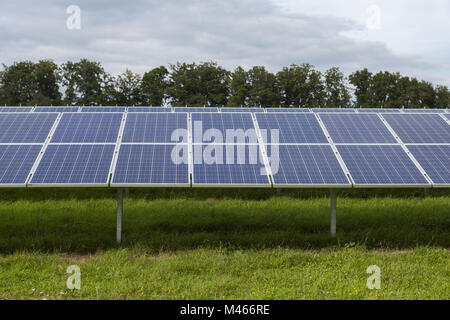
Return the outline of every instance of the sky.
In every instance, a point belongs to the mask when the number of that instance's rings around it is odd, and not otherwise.
[[[264,65],[274,73],[291,64],[309,63],[322,71],[336,65],[347,75],[356,70],[367,67],[372,72],[388,70],[439,84],[450,86],[450,1],[446,0],[223,0],[134,0],[130,1],[108,0],[62,0],[16,1],[0,0],[0,63],[10,64],[16,61],[51,59],[58,63],[86,58],[101,62],[105,69],[112,74],[124,72],[127,68],[142,74],[152,68],[178,62],[196,62],[215,61],[220,65],[231,70],[240,65],[247,68],[257,65]]]

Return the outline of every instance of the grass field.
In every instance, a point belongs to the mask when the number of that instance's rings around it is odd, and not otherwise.
[[[283,190],[279,195],[273,190],[150,190],[132,190],[125,200],[123,244],[119,247],[115,243],[116,204],[114,189],[12,190],[0,190],[0,299],[7,299],[316,299],[450,299],[450,255],[450,198],[447,190],[434,190],[425,198],[422,190],[352,190],[339,192],[337,222],[338,233],[336,238],[329,237],[329,199],[327,191]],[[381,290],[366,289],[366,268],[376,264],[381,270]],[[66,268],[75,264],[81,268],[81,290],[68,290]]]

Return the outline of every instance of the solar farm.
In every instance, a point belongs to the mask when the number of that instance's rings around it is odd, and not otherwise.
[[[132,107],[0,107],[0,187],[7,202],[1,205],[0,213],[10,210],[11,202],[27,201],[27,196],[53,199],[54,194],[65,194],[76,198],[77,194],[91,206],[106,194],[118,193],[111,210],[115,210],[114,225],[116,237],[106,238],[101,230],[102,241],[91,233],[77,233],[89,247],[87,251],[113,246],[112,241],[123,246],[151,241],[153,250],[180,250],[175,243],[185,243],[190,250],[199,247],[202,251],[175,259],[210,259],[203,256],[212,243],[239,249],[259,248],[263,251],[246,253],[248,260],[267,253],[267,248],[278,247],[281,260],[297,253],[283,251],[299,247],[310,250],[341,246],[368,246],[407,247],[428,244],[445,247],[449,245],[448,233],[450,170],[450,111],[421,109],[347,109]],[[51,222],[52,228],[67,228],[65,220],[81,219],[75,224],[91,223],[85,208],[76,213],[78,201],[69,201],[62,206],[69,212]],[[360,206],[395,224],[400,222],[397,229],[393,227],[384,239],[376,218],[355,213],[355,206]],[[182,229],[183,221],[197,220],[202,229],[198,239],[187,239]],[[284,296],[274,292],[254,296],[235,292],[224,297],[255,298],[296,298],[295,294]],[[415,239],[418,233],[407,229],[409,223],[426,224],[433,225]],[[26,238],[13,240],[13,250],[30,248],[26,233],[18,232]],[[45,229],[44,221],[55,218],[57,209],[48,218],[33,214],[32,221]],[[58,239],[45,239],[51,243],[44,251],[55,247],[74,246],[65,240],[58,246]],[[278,235],[272,238],[260,238],[265,229]],[[98,228],[107,223],[110,232],[113,220],[94,223]],[[409,234],[406,246],[395,237]],[[140,230],[139,225],[150,225],[154,233]],[[159,294],[158,297],[169,298],[181,296]],[[380,258],[386,264],[390,263],[386,254]],[[438,249],[432,255],[448,255]],[[176,199],[186,197],[194,197],[187,202]],[[392,292],[385,297],[402,297]],[[250,230],[256,234],[248,237],[244,234]],[[6,218],[5,227],[15,218]],[[2,239],[12,235],[7,230]],[[209,207],[205,200],[215,203]],[[344,260],[346,253],[338,252]],[[210,297],[206,293],[198,298]]]

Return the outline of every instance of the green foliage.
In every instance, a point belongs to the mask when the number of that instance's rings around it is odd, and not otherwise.
[[[249,95],[249,103],[248,103],[250,107],[277,107],[280,103],[281,98],[279,92],[277,83],[277,79],[275,75],[269,72],[262,66],[255,66],[248,71]]]
[[[167,97],[167,92],[169,84],[168,80],[169,72],[166,67],[160,66],[149,71],[145,73],[142,79],[141,87],[142,93],[142,104],[144,105],[159,106],[163,105]]]

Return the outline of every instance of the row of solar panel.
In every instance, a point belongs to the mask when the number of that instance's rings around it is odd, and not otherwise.
[[[0,118],[0,143],[44,143],[57,119],[57,124],[50,143],[116,143],[119,138],[119,131],[123,121],[125,123],[121,141],[125,143],[170,143],[187,142],[189,119],[191,120],[193,143],[228,142],[257,143],[255,119],[264,143],[286,144],[341,143],[347,144],[352,143],[398,143],[397,137],[404,143],[450,143],[450,114],[441,115],[437,114],[316,114],[256,113],[253,118],[252,113],[192,113],[189,118],[187,113],[151,113],[147,114],[95,113],[65,113],[60,115],[56,113],[1,113]],[[240,135],[246,139],[238,142],[239,137],[230,135],[236,130],[241,130],[247,135]],[[215,130],[225,136],[208,136]]]
[[[0,184],[24,185],[32,174],[28,185],[107,185],[112,174],[112,185],[189,185],[191,171],[193,186],[212,185],[250,185],[271,186],[269,174],[275,186],[389,186],[430,186],[429,182],[414,161],[418,161],[434,185],[449,185],[450,175],[449,162],[450,157],[449,116],[431,115],[416,115],[394,114],[381,116],[375,115],[341,114],[316,116],[312,114],[255,114],[255,120],[261,132],[270,131],[270,137],[262,135],[263,145],[251,139],[251,129],[256,129],[251,114],[237,114],[193,113],[191,129],[194,144],[192,161],[188,160],[189,144],[183,132],[188,130],[188,115],[168,113],[156,114],[64,114],[58,120],[59,114],[0,114],[0,142],[9,144],[0,146]],[[231,130],[235,139],[237,129],[247,134],[245,142],[249,144],[242,150],[235,145],[227,146],[222,143],[238,140],[214,140],[216,145],[209,145],[210,140],[204,141],[204,135],[210,128],[225,133]],[[414,156],[413,160],[390,132],[392,128],[403,141],[418,144],[406,146]],[[116,143],[122,139],[116,162],[115,152]],[[335,152],[327,137],[338,144]],[[196,139],[196,129],[201,131],[200,138]],[[266,160],[261,149],[267,149]],[[376,143],[379,145],[364,145],[360,143]],[[123,135],[118,134],[123,123]],[[419,145],[422,143],[433,143],[436,145]],[[280,140],[271,139],[278,134]],[[222,160],[225,152],[227,161]],[[18,145],[16,143],[37,143]],[[181,145],[172,144],[181,141]]]
[[[366,108],[355,109],[347,108],[315,108],[311,109],[305,108],[238,108],[228,107],[226,108],[196,107],[119,107],[38,107],[0,107],[0,112],[112,112],[110,113],[119,112],[119,113],[126,112],[132,113],[149,112],[195,112],[246,112],[261,113],[266,112],[270,113],[275,112],[308,112],[322,113],[326,112],[333,113],[339,112],[346,113],[450,113],[450,109],[396,109]]]

